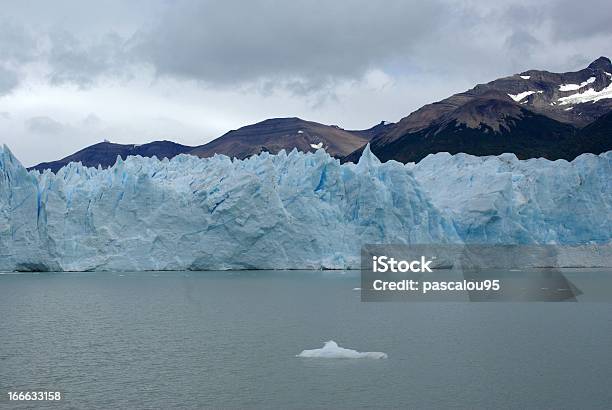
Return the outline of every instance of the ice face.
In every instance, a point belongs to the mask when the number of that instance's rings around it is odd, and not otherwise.
[[[360,245],[368,243],[459,243],[463,241],[485,243],[610,243],[612,227],[611,153],[581,156],[572,162],[537,160],[518,161],[513,155],[480,158],[467,155],[435,154],[414,165],[390,161],[383,164],[366,148],[358,164],[342,164],[321,150],[314,153],[284,152],[274,155],[264,153],[242,161],[220,156],[204,159],[186,155],[165,159],[130,157],[108,169],[87,168],[73,162],[56,173],[28,172],[5,146],[0,152],[0,270],[132,270],[285,269],[359,268]]]
[[[361,243],[394,243],[459,241],[451,222],[435,209],[409,171],[400,163],[382,164],[368,151],[359,164],[342,165],[321,150],[311,154],[282,152],[277,155],[262,154],[243,161],[233,161],[223,155],[204,160],[186,154],[163,162],[153,158],[131,157],[124,161],[120,159],[109,169],[86,168],[77,163],[71,163],[56,174],[27,172],[5,146],[0,167],[1,251],[0,269],[126,270],[243,269],[309,269],[358,267]]]
[[[514,154],[503,154],[499,156],[477,157],[464,154],[451,155],[447,153],[429,155],[416,165],[409,165],[421,187],[426,191],[434,206],[450,218],[463,241],[471,243],[536,244],[573,244],[609,243],[612,237],[612,151],[599,155],[583,154],[571,162],[563,160],[551,161],[544,159],[518,160]]]

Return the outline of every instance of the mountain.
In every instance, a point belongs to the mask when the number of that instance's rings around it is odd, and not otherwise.
[[[545,71],[531,70],[478,85],[470,90],[422,107],[396,123],[382,122],[367,130],[345,130],[337,126],[322,124],[297,118],[274,118],[233,130],[206,144],[194,148],[167,141],[161,141],[140,145],[124,145],[105,142],[91,146],[58,161],[39,164],[30,169],[50,169],[54,172],[69,162],[81,162],[88,167],[111,166],[118,155],[125,159],[129,155],[153,156],[170,158],[183,152],[204,158],[219,154],[242,159],[263,152],[277,153],[281,150],[311,152],[323,147],[330,155],[345,161],[358,162],[367,142],[374,154],[383,161],[394,159],[405,163],[418,161],[429,154],[440,152],[458,153],[462,152],[479,156],[511,152],[521,159],[539,157],[570,160],[583,153],[600,153],[612,149],[611,117],[612,107],[612,63],[607,57],[600,57],[585,68],[576,72],[556,73]]]
[[[360,133],[346,131],[336,126],[330,126],[297,118],[276,118],[267,120],[230,131],[222,136],[206,144],[193,149],[190,154],[202,157],[210,157],[216,154],[221,154],[242,159],[261,152],[276,153],[283,149],[289,151],[295,148],[303,152],[313,151],[319,148],[323,148],[331,155],[337,157],[344,157],[369,141],[370,135],[367,130]]]
[[[165,141],[157,141],[145,144],[117,144],[106,141],[90,146],[57,161],[41,163],[28,169],[30,170],[35,169],[41,171],[48,169],[55,173],[61,168],[71,162],[81,162],[84,166],[91,167],[96,167],[99,165],[105,168],[113,165],[116,161],[117,155],[124,159],[130,155],[134,156],[139,155],[145,157],[150,157],[155,156],[160,159],[166,158],[170,159],[179,154],[191,151],[193,147],[187,146],[164,140]]]
[[[265,151],[275,153],[284,148],[288,152],[295,148],[303,152],[310,152],[322,147],[333,156],[341,158],[352,152],[388,129],[392,124],[383,121],[370,129],[364,130],[346,131],[337,126],[330,126],[297,118],[277,118],[267,120],[231,131],[204,145],[193,147],[183,145],[168,141],[158,141],[142,145],[130,144],[116,144],[105,141],[88,147],[57,161],[41,163],[30,168],[42,171],[49,169],[54,173],[70,162],[79,162],[88,167],[95,167],[99,165],[105,168],[113,165],[118,155],[124,159],[129,155],[136,156],[166,158],[170,159],[179,154],[189,154],[201,157],[210,157],[216,154],[221,154],[242,159]]]
[[[381,121],[380,123],[368,129],[364,130],[349,130],[350,133],[362,136],[370,140],[386,132],[396,124],[389,122],[385,121]]]
[[[581,151],[596,154],[612,150],[612,112],[604,115],[592,123],[580,130],[577,135],[577,144],[584,148]]]
[[[515,153],[519,158],[543,157],[551,159],[572,159],[584,152],[599,151],[597,147],[609,145],[611,134],[602,134],[598,145],[588,141],[587,126],[608,113],[612,112],[612,64],[608,58],[600,57],[584,69],[576,72],[559,73],[531,70],[483,84],[438,102],[426,105],[407,116],[385,132],[373,138],[371,142],[371,150],[383,161],[393,159],[404,162],[418,161],[430,153],[443,152],[457,153],[462,152],[477,155],[493,155],[509,152]],[[342,159],[346,161],[358,161],[364,146]]]

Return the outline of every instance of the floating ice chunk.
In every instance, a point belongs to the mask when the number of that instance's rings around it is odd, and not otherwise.
[[[303,134],[304,133],[303,130],[298,130],[297,133],[299,134]]]
[[[530,76],[528,75],[522,75],[520,76],[522,79],[529,80],[530,78]]]
[[[316,149],[321,149],[323,147],[323,143],[321,142],[317,144],[310,144],[311,148]]]
[[[335,358],[358,359],[384,359],[388,358],[387,354],[382,352],[359,352],[355,350],[340,347],[335,341],[327,341],[321,349],[304,350],[295,357],[310,358]]]

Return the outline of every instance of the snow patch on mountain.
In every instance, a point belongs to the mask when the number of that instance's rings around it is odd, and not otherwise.
[[[518,102],[522,100],[530,95],[535,94],[535,91],[526,91],[521,93],[515,94],[508,94],[514,101]]]
[[[526,75],[520,75],[520,78],[527,80],[529,80],[531,77],[532,76]]]
[[[594,83],[596,79],[595,77],[590,77],[590,78],[580,84],[563,84],[559,86],[559,90],[564,92],[567,91],[574,91],[584,87],[587,85]]]
[[[574,94],[564,97],[559,98],[560,105],[575,104],[590,102],[596,102],[602,99],[612,98],[612,82],[611,84],[599,91],[595,91],[595,89],[591,88],[588,89],[583,92]]]
[[[543,91],[539,90],[541,91],[526,91],[521,93],[515,94],[508,94],[514,101],[519,102],[529,96],[533,94],[539,93],[543,93]]]

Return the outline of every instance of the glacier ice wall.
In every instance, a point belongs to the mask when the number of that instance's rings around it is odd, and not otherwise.
[[[107,169],[86,168],[77,163],[71,163],[56,174],[27,172],[5,146],[0,156],[0,270],[150,270],[280,268],[332,268],[357,267],[361,243],[394,243],[459,241],[451,222],[433,206],[410,172],[398,163],[381,164],[370,154],[357,165],[341,165],[322,150],[312,154],[294,152],[275,155],[265,154],[239,162],[220,155],[206,160],[183,154],[169,161],[152,158],[131,157]]]
[[[583,154],[571,162],[563,160],[550,161],[542,158],[536,159],[520,160],[513,154],[504,154],[497,156],[478,157],[465,154],[440,153],[426,157],[417,164],[408,164],[420,186],[426,191],[434,206],[451,219],[457,232],[463,241],[471,243],[536,244],[599,244],[611,242],[612,234],[612,151],[599,155]]]
[[[114,270],[303,269],[359,267],[359,250],[363,243],[570,243],[610,243],[612,227],[611,153],[581,156],[572,162],[537,160],[518,161],[513,155],[480,158],[467,155],[432,154],[418,164],[380,163],[367,148],[358,164],[341,164],[321,150],[315,153],[263,154],[241,161],[221,156],[205,159],[184,155],[160,161],[154,158],[130,157],[107,169],[88,168],[73,162],[56,173],[28,172],[5,146],[0,152],[0,270]]]

